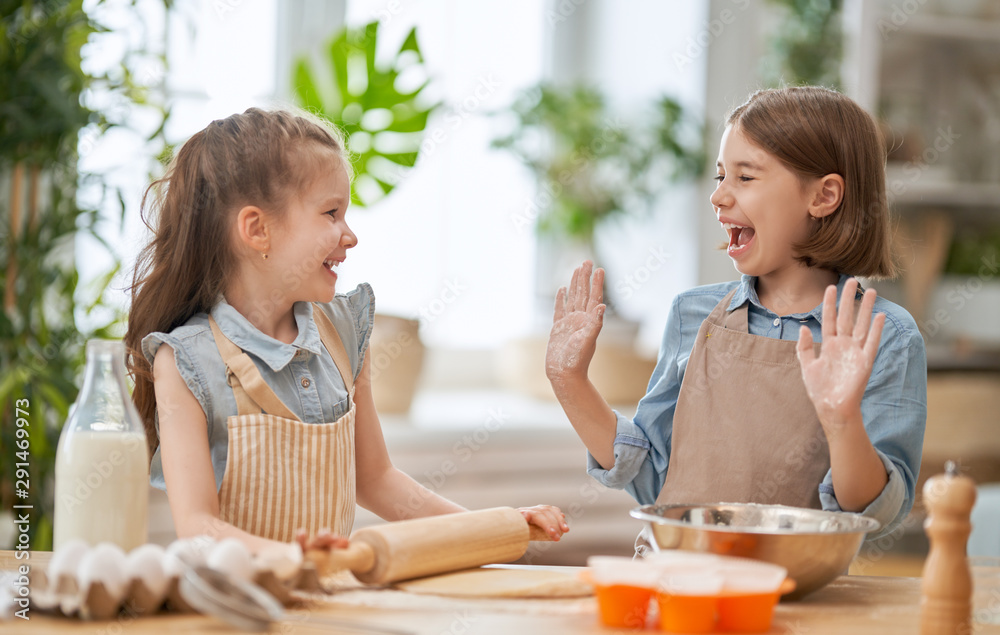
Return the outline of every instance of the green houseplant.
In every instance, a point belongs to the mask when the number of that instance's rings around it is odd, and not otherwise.
[[[568,271],[587,257],[602,265],[594,240],[605,224],[629,214],[654,212],[658,196],[673,182],[695,179],[705,167],[704,143],[700,123],[674,99],[663,96],[627,124],[608,108],[603,93],[588,85],[559,86],[543,84],[521,93],[509,111],[495,113],[513,122],[509,132],[495,139],[493,146],[510,152],[531,171],[539,185],[535,218],[524,216],[514,221],[535,226],[540,241],[538,285],[539,308],[551,316],[552,296],[569,278]],[[593,381],[602,395],[613,403],[633,403],[640,398],[655,361],[642,358],[631,348],[637,325],[609,313],[591,368]],[[501,364],[504,381],[512,388],[539,398],[554,398],[543,373],[546,339],[533,336],[512,341],[504,350]],[[612,309],[608,292],[604,294],[605,302]]]
[[[81,47],[104,28],[82,10],[82,0],[67,2],[20,0],[0,0],[0,12],[4,17],[0,42],[0,195],[4,201],[0,237],[0,295],[3,305],[0,315],[0,365],[4,371],[0,383],[0,510],[7,512],[16,504],[32,504],[26,537],[32,549],[52,549],[52,504],[55,452],[60,431],[78,391],[86,339],[115,337],[116,314],[97,327],[81,328],[77,320],[99,308],[108,316],[109,308],[103,304],[104,291],[117,271],[117,264],[90,288],[81,288],[73,259],[75,237],[83,232],[104,243],[94,228],[101,218],[98,209],[79,205],[76,192],[83,177],[77,169],[79,132],[88,125],[103,131],[116,124],[86,105],[83,98],[88,89],[98,88],[130,104],[144,102],[144,92],[127,70],[113,76],[88,74],[81,66]],[[105,186],[102,198],[120,199],[120,193]]]
[[[385,63],[377,59],[379,22],[372,22],[358,28],[346,28],[337,33],[327,45],[328,72],[323,74],[302,57],[296,61],[293,76],[293,94],[301,106],[337,125],[344,133],[351,154],[355,178],[352,188],[352,204],[368,207],[389,194],[408,169],[414,167],[427,121],[437,105],[426,101],[424,90],[428,84],[415,28]],[[403,73],[423,76],[423,81],[409,90],[400,86]]]
[[[779,8],[780,20],[774,35],[769,40],[769,50],[763,59],[761,70],[764,79],[770,86],[789,85],[819,85],[835,88],[840,88],[840,68],[843,46],[841,20],[843,0],[770,0],[770,4]]]
[[[415,29],[411,30],[397,50],[383,60],[377,58],[379,22],[372,22],[357,28],[345,28],[333,36],[327,45],[325,69],[315,69],[305,58],[297,60],[293,73],[293,93],[300,105],[335,124],[343,131],[352,159],[354,178],[351,204],[369,207],[388,195],[417,161],[421,142],[429,118],[438,105],[425,98],[425,89],[429,83]],[[371,345],[373,393],[377,409],[384,413],[404,413],[408,411],[418,383],[425,349],[419,338],[418,320],[376,313]],[[406,76],[420,78],[409,89],[403,84]]]
[[[517,98],[510,110],[496,114],[512,117],[513,125],[508,133],[495,139],[493,146],[512,152],[536,177],[545,200],[552,202],[539,211],[536,225],[540,234],[582,244],[584,251],[593,254],[595,232],[601,223],[620,215],[638,210],[650,210],[655,198],[669,183],[697,177],[704,169],[705,153],[700,125],[675,99],[664,96],[655,102],[647,116],[627,125],[610,111],[602,93],[593,87],[579,84],[565,87],[543,84],[525,91]]]

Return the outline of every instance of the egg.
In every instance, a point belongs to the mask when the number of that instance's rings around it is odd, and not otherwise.
[[[87,552],[80,561],[77,572],[80,588],[83,593],[93,583],[101,582],[111,597],[119,600],[123,598],[127,585],[125,553],[117,545],[103,541]]]
[[[283,545],[266,547],[257,554],[254,560],[254,568],[258,571],[271,571],[278,580],[286,581],[292,578],[301,568],[303,557],[301,547],[293,542]]]
[[[225,538],[213,547],[209,554],[207,563],[209,567],[238,579],[250,580],[254,570],[250,552],[242,542],[235,538]]]
[[[157,596],[162,596],[166,594],[169,582],[169,578],[164,570],[164,561],[165,551],[161,546],[154,544],[144,544],[132,550],[128,555],[126,561],[126,576],[128,580],[136,579],[142,581],[150,592]]]
[[[213,539],[206,536],[196,536],[198,537],[179,539],[174,541],[166,548],[164,556],[164,570],[168,577],[179,577],[188,567],[206,564],[208,551],[214,543]]]
[[[53,554],[47,570],[48,581],[54,590],[61,576],[66,575],[75,577],[81,560],[90,547],[83,539],[73,539],[62,544]]]

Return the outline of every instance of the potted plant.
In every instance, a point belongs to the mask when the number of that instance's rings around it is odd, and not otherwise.
[[[437,104],[426,101],[424,90],[428,84],[415,29],[411,30],[399,48],[384,63],[376,59],[379,23],[372,22],[358,28],[345,28],[333,36],[327,47],[328,68],[318,71],[304,58],[297,60],[293,75],[293,92],[299,104],[338,126],[344,133],[355,175],[352,187],[352,204],[367,208],[390,194],[403,175],[416,164],[423,132]],[[372,366],[373,393],[377,409],[384,413],[404,413],[408,411],[418,382],[424,351],[419,335],[419,322],[415,319],[377,313],[368,355]],[[399,79],[404,72],[425,76],[423,81],[409,91],[400,90]]]
[[[77,394],[84,363],[84,344],[88,338],[113,338],[121,335],[115,328],[120,316],[102,302],[105,289],[119,269],[116,264],[89,289],[81,288],[74,264],[74,240],[83,232],[102,242],[94,227],[101,218],[97,209],[81,205],[77,199],[78,184],[85,178],[77,169],[79,134],[86,125],[105,130],[117,124],[86,105],[84,96],[96,88],[128,105],[144,102],[144,92],[124,66],[114,76],[89,74],[81,67],[81,47],[103,27],[82,10],[82,2],[46,2],[30,0],[0,0],[0,13],[4,16],[0,46],[0,195],[5,201],[0,243],[0,335],[0,365],[4,369],[0,389],[0,513],[7,513],[16,504],[31,504],[26,534],[4,537],[5,523],[0,520],[0,548],[11,548],[15,541],[28,540],[32,549],[51,550],[55,451],[62,426]],[[77,319],[100,309],[111,318],[97,327],[82,328]],[[119,192],[104,185],[104,199],[120,200]]]
[[[770,86],[811,84],[840,88],[840,65],[842,60],[843,40],[841,25],[843,0],[827,0],[819,2],[812,0],[769,0],[770,4],[780,8],[780,15],[778,25],[769,41],[769,50],[762,60],[761,75]]]
[[[651,209],[654,200],[670,182],[697,177],[703,170],[705,155],[700,127],[675,99],[664,96],[655,102],[650,118],[628,126],[610,111],[601,92],[593,87],[581,84],[564,87],[542,84],[522,93],[510,109],[497,115],[513,115],[511,131],[492,142],[495,147],[510,151],[533,173],[539,184],[541,207],[536,220],[538,235],[549,252],[566,253],[574,267],[585,258],[600,260],[595,248],[595,235],[602,224],[621,215]],[[555,277],[542,292],[551,297],[557,287],[565,283],[565,266],[557,261],[551,264],[549,275]]]
[[[509,110],[498,114],[513,120],[511,131],[495,140],[493,146],[510,151],[533,173],[539,185],[537,218],[521,219],[526,223],[534,222],[539,240],[539,312],[549,312],[557,289],[568,282],[572,269],[588,258],[600,265],[602,261],[595,239],[604,224],[626,214],[651,212],[657,198],[668,184],[686,179],[693,180],[703,171],[705,160],[704,144],[699,123],[675,100],[664,95],[653,104],[650,115],[627,124],[611,112],[602,93],[593,87],[580,84],[565,87],[543,84],[522,93]],[[632,348],[637,326],[614,315],[608,292],[604,296],[609,308],[590,377],[606,399],[614,403],[638,400],[655,362],[638,357]],[[511,385],[539,397],[552,397],[542,372],[544,365],[545,338],[533,337],[512,343],[501,357],[501,373]]]

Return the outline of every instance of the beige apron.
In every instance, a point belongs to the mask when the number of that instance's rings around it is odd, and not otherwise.
[[[297,528],[305,528],[311,536],[324,527],[341,536],[349,536],[353,525],[356,499],[354,426],[355,413],[353,375],[348,356],[334,325],[318,306],[314,306],[313,314],[322,342],[333,358],[349,393],[349,411],[336,421],[318,424],[302,422],[265,383],[253,361],[222,333],[214,319],[210,317],[212,332],[227,369],[227,379],[234,392],[239,414],[227,418],[228,440],[227,464],[219,494],[220,518],[252,534],[284,542],[292,541]]]
[[[829,448],[815,409],[806,392],[796,354],[797,341],[781,340],[748,333],[748,303],[729,313],[725,312],[737,289],[732,290],[702,323],[687,366],[673,419],[671,450],[664,484],[656,504],[693,503],[750,502],[820,508],[818,487],[830,467]]]

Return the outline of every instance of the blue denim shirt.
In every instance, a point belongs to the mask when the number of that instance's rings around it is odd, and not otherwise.
[[[670,310],[656,366],[645,395],[639,403],[632,421],[617,412],[617,432],[614,444],[615,464],[611,470],[604,470],[593,456],[588,456],[588,472],[605,486],[626,490],[641,504],[653,504],[665,480],[671,448],[672,421],[685,370],[700,326],[709,313],[735,285],[739,287],[727,309],[731,311],[748,302],[748,327],[751,334],[786,340],[798,340],[800,324],[809,327],[816,342],[821,341],[822,304],[808,313],[779,316],[762,306],[756,292],[756,278],[744,275],[740,281],[698,287],[677,295]],[[871,539],[888,533],[904,518],[913,505],[926,421],[926,394],[927,378],[925,344],[914,320],[905,309],[880,297],[876,301],[873,312],[887,315],[881,341],[861,407],[866,430],[888,473],[888,484],[863,513],[881,522],[884,528]],[[818,488],[823,510],[841,511],[833,488],[832,474],[829,470]],[[849,276],[842,275],[838,283],[838,304],[842,289]]]
[[[313,304],[298,301],[292,309],[299,333],[292,344],[284,343],[262,333],[223,299],[210,311],[223,334],[248,354],[273,392],[304,422],[320,424],[337,420],[347,412],[350,406],[346,387],[333,359],[322,344],[313,316]],[[227,418],[238,413],[234,394],[226,379],[226,368],[211,332],[207,314],[199,313],[169,333],[155,332],[144,337],[141,347],[144,355],[151,364],[159,347],[165,343],[172,348],[179,373],[203,409],[207,423],[210,452],[217,488],[221,488],[227,460],[228,440]],[[372,288],[364,282],[348,294],[338,294],[331,303],[318,305],[331,319],[345,347],[356,379],[361,367],[371,334],[375,306]],[[150,484],[165,491],[160,447],[156,448],[150,467]]]

